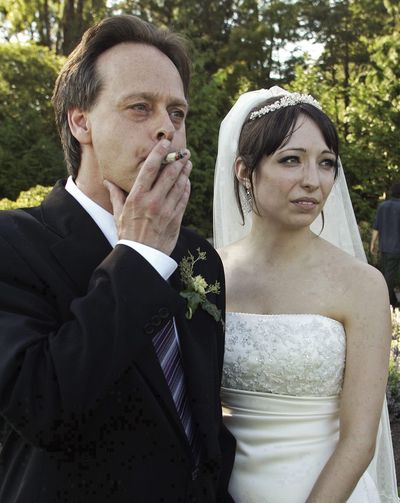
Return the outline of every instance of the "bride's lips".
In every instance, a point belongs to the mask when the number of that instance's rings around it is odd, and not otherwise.
[[[304,210],[311,210],[317,207],[319,203],[317,199],[308,197],[303,197],[290,201],[298,207],[303,209]]]

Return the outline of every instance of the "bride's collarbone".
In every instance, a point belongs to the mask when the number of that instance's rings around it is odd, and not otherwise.
[[[250,300],[246,298],[230,300],[228,296],[227,303],[227,312],[233,312],[266,315],[286,315],[297,314],[302,315],[311,314],[318,315],[337,320],[344,324],[344,316],[339,306],[334,306],[324,301],[315,300],[308,301],[303,298],[296,298],[278,297],[271,299],[260,298],[254,297]]]
[[[334,271],[325,270],[321,271],[294,270],[289,268],[285,270],[278,268],[266,268],[256,274],[252,273],[236,275],[232,270],[227,279],[227,310],[232,311],[265,314],[287,314],[294,313],[303,314],[314,313],[340,320],[342,319],[341,299],[345,293],[346,287],[335,275]]]
[[[313,291],[318,287],[322,288],[330,287],[337,282],[337,274],[327,266],[319,267],[314,266],[307,268],[303,268],[293,264],[288,264],[285,266],[276,265],[272,264],[258,268],[253,264],[249,264],[247,269],[243,267],[233,268],[226,268],[225,273],[228,286],[235,288],[245,289],[249,288],[263,291],[267,290],[286,289],[295,289],[300,288],[303,292],[306,287]]]
[[[351,299],[349,295],[354,276],[354,259],[330,246],[326,246],[323,254],[319,253],[314,255],[308,260],[295,260],[288,262],[280,262],[279,257],[272,260],[264,261],[261,265],[254,260],[244,259],[244,255],[235,254],[235,260],[226,261],[225,267],[227,298],[227,310],[262,314],[309,313],[321,314],[341,321],[345,319],[346,305]]]

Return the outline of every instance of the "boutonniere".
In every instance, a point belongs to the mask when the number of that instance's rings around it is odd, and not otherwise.
[[[220,294],[220,283],[217,281],[211,284],[207,283],[203,276],[199,275],[194,276],[194,267],[197,262],[201,260],[206,260],[206,252],[202,252],[199,247],[197,250],[198,254],[196,259],[189,251],[187,256],[182,259],[179,265],[181,280],[184,286],[184,290],[179,294],[187,300],[187,310],[185,314],[187,319],[191,319],[193,315],[199,306],[213,317],[217,322],[221,320],[221,310],[217,308],[217,306],[209,301],[206,297],[208,293]]]

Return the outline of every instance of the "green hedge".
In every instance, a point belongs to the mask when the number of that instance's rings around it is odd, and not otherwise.
[[[62,149],[55,125],[54,116],[51,100],[52,91],[56,77],[63,59],[57,56],[46,48],[28,44],[5,43],[0,45],[0,198],[8,198],[14,200],[22,190],[27,190],[38,184],[45,186],[52,185],[65,174],[65,168]]]
[[[21,191],[18,197],[15,201],[5,198],[0,200],[0,210],[7,210],[11,209],[27,207],[31,207],[39,205],[46,195],[51,191],[52,187],[47,187],[39,185],[33,187],[26,191]]]

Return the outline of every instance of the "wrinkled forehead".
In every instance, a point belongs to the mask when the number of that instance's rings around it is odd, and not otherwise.
[[[129,92],[149,92],[155,94],[163,92],[167,92],[178,97],[184,98],[184,91],[182,79],[176,67],[169,57],[154,46],[138,43],[131,42],[118,44],[109,49],[100,55],[96,62],[96,70],[102,82],[102,87],[107,88],[112,88],[113,90],[124,89]]]

